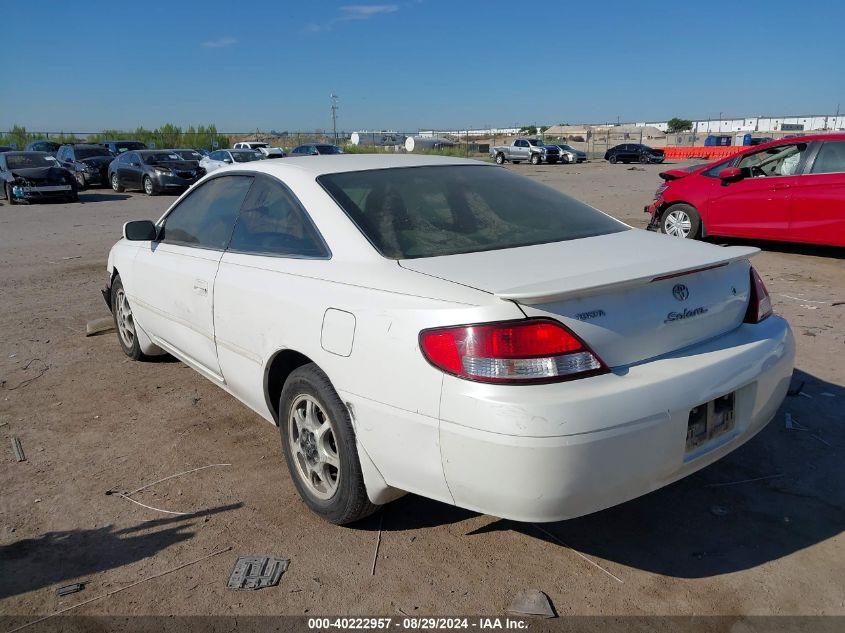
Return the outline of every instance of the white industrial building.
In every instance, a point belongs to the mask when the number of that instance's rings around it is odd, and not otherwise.
[[[819,131],[824,130],[832,131],[845,130],[845,114],[825,115],[769,116],[734,118],[724,117],[693,121],[693,131],[697,133],[771,132],[799,132],[815,130]],[[636,122],[636,126],[641,127],[645,126],[654,127],[662,131],[667,131],[668,121],[658,122]]]

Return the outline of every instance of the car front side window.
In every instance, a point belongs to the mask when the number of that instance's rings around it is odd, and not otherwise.
[[[198,187],[180,202],[164,219],[161,242],[218,250],[226,249],[240,208],[253,181],[252,176],[238,176],[232,175],[215,178]]]
[[[757,177],[790,176],[797,175],[801,160],[807,147],[806,142],[772,147],[748,155],[741,159],[738,165],[745,177]]]
[[[327,257],[329,253],[325,244],[306,212],[287,187],[281,183],[267,177],[260,177],[255,183],[243,204],[229,244],[229,250],[243,253],[262,254],[295,257]]]

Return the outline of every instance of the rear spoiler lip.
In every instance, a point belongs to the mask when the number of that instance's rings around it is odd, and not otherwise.
[[[498,298],[528,305],[547,303],[577,297],[593,296],[628,286],[634,286],[695,273],[714,268],[722,267],[737,261],[746,260],[759,252],[759,248],[747,247],[724,247],[724,257],[715,258],[710,261],[698,261],[686,266],[668,270],[657,262],[647,262],[637,267],[639,271],[626,270],[626,278],[617,280],[606,280],[608,276],[618,277],[618,269],[607,270],[577,277],[562,278],[493,292]]]

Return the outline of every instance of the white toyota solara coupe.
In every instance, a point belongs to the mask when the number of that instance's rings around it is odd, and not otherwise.
[[[355,521],[407,491],[487,514],[523,521],[555,521],[601,510],[669,484],[717,460],[750,439],[770,421],[785,396],[793,368],[794,342],[787,322],[772,314],[766,287],[748,259],[757,249],[691,242],[637,230],[552,189],[497,166],[466,160],[411,156],[345,155],[246,163],[213,171],[178,199],[158,222],[128,222],[108,258],[109,283],[103,293],[114,315],[121,347],[133,359],[170,352],[280,428],[285,459],[299,493],[312,510],[337,525]]]

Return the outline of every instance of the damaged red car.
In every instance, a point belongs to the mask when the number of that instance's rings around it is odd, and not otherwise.
[[[788,138],[752,147],[720,162],[664,171],[660,175],[664,182],[656,191],[654,202],[643,209],[653,217],[648,228],[681,238],[698,239],[710,236],[723,236],[841,246],[845,246],[845,134],[825,134]]]

